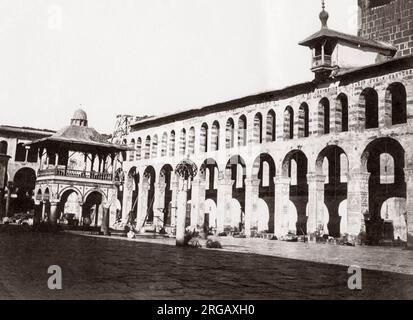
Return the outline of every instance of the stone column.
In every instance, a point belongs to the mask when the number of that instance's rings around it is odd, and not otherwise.
[[[42,202],[37,200],[36,200],[34,204],[34,214],[33,225],[35,229],[41,222],[42,216]]]
[[[42,219],[43,221],[47,220],[46,211],[46,206],[47,202],[46,201],[42,201]]]
[[[258,179],[245,179],[245,216],[244,221],[245,235],[248,237],[252,236],[251,235],[251,220],[259,195],[259,190],[260,180]]]
[[[110,223],[110,203],[107,203],[103,205],[102,222],[101,227],[101,231],[105,236],[109,236],[110,234],[109,221]]]
[[[313,233],[317,231],[327,231],[324,228],[324,184],[326,179],[325,175],[321,175],[313,173],[307,174],[308,188],[308,219],[307,232],[308,234]]]
[[[163,211],[165,204],[165,195],[166,183],[164,182],[160,182],[156,184],[155,189],[154,210],[154,225],[157,230],[161,229],[165,223],[163,220],[164,220]]]
[[[234,181],[227,178],[222,178],[224,179],[219,179],[218,183],[217,198],[217,229],[218,233],[224,232],[225,213],[230,210],[230,202],[232,198],[232,188]]]
[[[134,179],[127,176],[123,187],[123,191],[122,212],[122,222],[126,224],[129,218],[129,214],[132,209],[132,205],[133,207],[134,203],[132,203],[133,190],[133,186],[134,182],[129,180],[130,179]],[[139,198],[139,193],[138,196]]]
[[[370,173],[351,172],[348,177],[347,200],[348,205],[347,214],[347,231],[349,235],[353,238],[357,238],[360,233],[366,231],[364,220],[364,213],[369,210],[369,198],[368,185]]]
[[[405,169],[406,191],[406,202],[407,218],[406,216],[407,222],[407,246],[409,249],[413,249],[413,168],[408,168],[410,169]]]
[[[288,234],[288,222],[289,204],[290,186],[291,180],[289,177],[281,176],[276,176],[274,179],[275,189],[274,196],[275,194],[274,231],[275,235],[278,237],[284,236]]]
[[[184,241],[185,235],[186,212],[187,202],[187,192],[188,192],[185,186],[184,186],[179,190],[177,194],[177,209],[176,230],[176,245],[179,246],[183,246],[185,245]]]
[[[50,204],[50,208],[49,223],[53,226],[57,226],[58,214],[57,210],[58,208],[58,202],[51,202]]]
[[[201,227],[201,221],[203,221],[203,217],[202,216],[204,212],[203,212],[205,200],[205,193],[206,183],[203,181],[198,177],[197,177],[193,179],[192,184],[192,194],[191,199],[192,197],[191,219],[191,225],[196,226],[194,225]]]
[[[150,188],[150,184],[146,182],[142,182],[140,189],[138,202],[139,206],[137,216],[136,223],[137,221],[136,229],[139,230],[143,227],[143,223],[145,218],[147,214],[148,206],[147,208],[148,196],[148,192]]]
[[[175,227],[176,225],[177,205],[177,198],[179,186],[179,182],[174,174],[173,176],[172,174],[171,181],[171,189],[172,193],[171,198],[171,210],[170,215],[171,213],[171,227]]]
[[[11,214],[10,211],[11,194],[12,192],[13,184],[12,182],[8,182],[7,185],[7,194],[5,210],[5,215],[6,217],[10,217]]]

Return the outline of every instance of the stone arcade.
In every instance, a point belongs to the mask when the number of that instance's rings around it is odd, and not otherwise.
[[[185,225],[194,228],[215,228],[217,232],[243,230],[247,236],[271,234],[282,236],[291,232],[299,235],[320,232],[336,237],[347,234],[355,238],[364,233],[371,242],[400,239],[413,246],[413,70],[412,22],[404,12],[413,13],[412,0],[388,1],[360,1],[360,31],[358,37],[335,31],[328,27],[328,14],[323,7],[320,17],[322,29],[299,44],[310,48],[313,55],[311,68],[315,75],[315,80],[278,90],[175,114],[149,118],[131,124],[127,140],[130,150],[124,162],[125,185],[122,215],[125,222],[132,216],[136,217],[138,227],[144,229],[174,228],[183,217],[177,217],[177,211],[185,214]],[[402,32],[406,37],[374,40],[366,20],[375,17],[374,12],[385,19],[388,14],[401,16],[398,21],[394,21],[393,32]],[[175,171],[177,164],[186,159],[192,161],[199,169],[198,174],[188,181],[186,202],[179,201],[180,180]],[[390,28],[384,23],[381,28]]]

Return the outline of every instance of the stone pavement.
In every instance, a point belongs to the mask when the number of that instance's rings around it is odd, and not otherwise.
[[[12,232],[0,229],[0,299],[199,299],[204,300],[227,299],[383,299],[413,299],[413,276],[404,274],[369,270],[362,270],[362,291],[350,291],[347,285],[348,277],[348,267],[265,255],[205,249],[179,248],[169,245],[136,241],[120,241],[115,239],[80,236],[66,233],[48,234],[29,232]],[[63,290],[49,290],[47,284],[48,279],[47,268],[52,265],[61,266],[63,278]],[[229,250],[235,250],[228,242],[235,241],[240,244],[248,240],[227,238],[222,240]],[[248,250],[248,246],[244,245],[237,250]],[[270,246],[287,246],[274,242]],[[164,243],[173,244],[173,239],[169,239]],[[254,239],[249,246],[254,247]]]
[[[222,237],[218,238],[223,246],[222,251],[255,254],[314,262],[347,266],[356,265],[363,269],[385,271],[413,275],[413,251],[398,247],[379,247],[359,246],[353,247],[325,244],[299,243],[287,242],[253,238],[248,239],[244,239],[229,237]],[[131,241],[153,243],[171,245],[175,246],[175,239],[171,238],[151,238],[146,236],[131,240],[126,238],[116,237],[110,238],[126,241]],[[199,240],[205,249],[206,240]],[[88,234],[76,232],[79,234],[89,236]]]

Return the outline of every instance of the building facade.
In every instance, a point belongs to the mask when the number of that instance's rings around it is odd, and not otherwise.
[[[354,237],[366,237],[372,242],[397,239],[412,242],[413,228],[413,56],[395,43],[379,41],[367,37],[368,24],[363,22],[359,36],[348,35],[329,29],[327,25],[328,14],[323,8],[320,17],[322,29],[299,44],[310,47],[313,55],[314,80],[278,90],[184,112],[145,119],[132,124],[127,139],[130,150],[123,165],[125,177],[123,201],[123,220],[135,217],[139,228],[175,227],[177,221],[179,181],[174,169],[182,160],[188,159],[198,166],[198,174],[190,181],[186,206],[186,226],[203,229],[215,228],[218,232],[243,230],[248,237],[262,233],[275,235],[324,233],[337,238],[345,234]],[[386,1],[379,8],[363,7],[360,19],[365,21],[372,10],[388,10],[398,5],[408,6],[409,12],[413,11],[412,1]]]
[[[25,144],[35,140],[51,136],[55,132],[50,130],[8,126],[2,125],[0,128],[0,154],[4,154],[10,156],[5,178],[4,184],[7,188],[9,199],[9,215],[16,213],[25,213],[29,210],[33,209],[33,202],[32,198],[37,174],[39,168],[38,153],[36,149],[29,149],[25,147]],[[7,193],[1,196],[2,200],[1,205],[2,215],[4,216],[6,212],[5,208],[6,204]]]

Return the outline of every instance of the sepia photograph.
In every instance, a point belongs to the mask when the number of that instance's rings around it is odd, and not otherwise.
[[[94,300],[151,301],[151,307],[142,305],[152,318],[264,318],[265,312],[258,302],[293,300],[413,300],[413,0],[0,0],[0,300]]]

